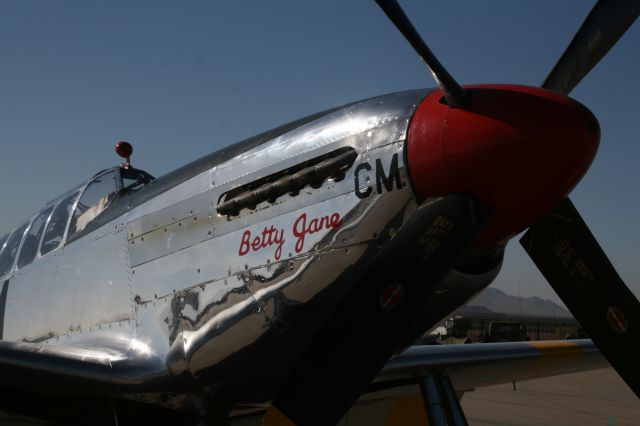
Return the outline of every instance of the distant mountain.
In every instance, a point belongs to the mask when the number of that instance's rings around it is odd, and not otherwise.
[[[513,315],[538,316],[543,317],[572,318],[571,312],[551,301],[542,299],[538,297],[532,297],[520,298],[516,296],[509,295],[496,288],[488,287],[483,291],[467,306],[461,309],[461,311],[478,314],[487,309],[495,313],[501,313]]]

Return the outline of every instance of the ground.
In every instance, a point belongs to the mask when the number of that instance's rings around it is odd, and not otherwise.
[[[471,426],[498,425],[537,425],[560,424],[567,426],[574,425],[597,425],[616,426],[640,424],[640,401],[611,368],[597,370],[517,383],[515,393],[511,384],[486,387],[464,395],[462,405]]]

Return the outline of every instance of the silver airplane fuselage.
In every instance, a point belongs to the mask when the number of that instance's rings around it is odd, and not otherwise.
[[[419,206],[406,170],[405,144],[410,118],[429,91],[417,90],[370,99],[310,117],[221,150],[132,191],[123,191],[118,168],[99,173],[83,186],[47,204],[50,211],[71,195],[76,210],[85,190],[94,180],[116,177],[118,194],[101,213],[82,224],[83,230],[70,239],[71,214],[59,247],[44,254],[41,246],[32,262],[19,268],[17,258],[7,274],[1,278],[3,311],[2,339],[66,347],[90,347],[133,353],[148,360],[136,381],[142,385],[159,378],[166,384],[189,377],[214,396],[223,395],[235,404],[268,402],[290,369],[338,303],[375,260],[377,255]],[[481,268],[454,268],[424,304],[432,308],[418,330],[422,333],[494,280],[501,266],[502,250]],[[345,153],[352,153],[351,159],[312,184],[300,183],[297,188],[266,197],[255,193],[257,183],[277,183],[292,172],[303,171]],[[184,406],[190,392],[168,386],[170,392],[145,391],[124,396],[176,408]],[[221,206],[233,196],[244,197],[245,203],[221,215]],[[483,255],[470,249],[466,260]],[[28,236],[29,226],[17,230]]]

